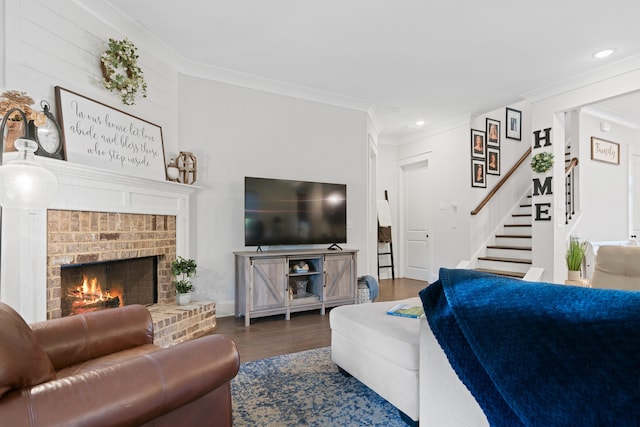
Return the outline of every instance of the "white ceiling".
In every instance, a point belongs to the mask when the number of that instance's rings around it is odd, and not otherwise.
[[[209,66],[324,93],[374,107],[382,136],[398,139],[421,130],[408,127],[423,119],[428,127],[456,120],[471,114],[479,114],[522,100],[521,96],[640,53],[640,3],[636,0],[495,0],[473,1],[449,0],[245,0],[184,0],[180,2],[164,0],[102,0],[104,6],[114,7],[190,63]],[[617,49],[613,55],[603,60],[593,59],[592,53],[608,46]],[[85,7],[91,9],[94,1],[84,1]]]

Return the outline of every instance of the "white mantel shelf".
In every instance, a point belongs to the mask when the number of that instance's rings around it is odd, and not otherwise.
[[[189,257],[190,195],[200,187],[184,184],[138,177],[53,159],[38,157],[42,165],[53,172],[57,177],[59,185],[58,195],[49,209],[169,215],[176,215],[176,254]],[[2,213],[2,225],[0,263],[0,300],[10,305],[20,313],[29,323],[46,319],[46,302],[47,220],[46,209],[34,210],[4,209]],[[13,153],[5,153],[5,162],[14,157]]]

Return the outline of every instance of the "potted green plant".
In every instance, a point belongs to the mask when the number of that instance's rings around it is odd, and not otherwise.
[[[191,295],[190,293],[193,289],[193,285],[190,279],[195,276],[197,267],[195,260],[191,259],[186,259],[180,256],[178,256],[171,264],[171,271],[174,278],[173,284],[174,284],[176,291],[176,299],[179,305],[185,305],[189,303],[191,299]]]
[[[585,255],[587,242],[581,240],[577,237],[571,235],[566,255],[566,260],[568,271],[568,280],[576,280],[580,278],[581,270]]]

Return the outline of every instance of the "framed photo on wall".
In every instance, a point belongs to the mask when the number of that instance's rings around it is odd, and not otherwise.
[[[496,148],[500,148],[500,121],[488,118],[486,118],[486,126],[487,144],[487,148],[492,147]]]
[[[488,146],[487,151],[486,169],[487,167],[486,173],[490,175],[500,175],[500,150],[495,148],[489,147]]]
[[[521,141],[521,132],[522,112],[508,107],[506,109],[506,138]]]
[[[473,158],[486,159],[486,132],[478,130],[471,129],[471,157]]]
[[[472,187],[486,188],[486,167],[484,159],[479,159],[471,158],[471,181]]]

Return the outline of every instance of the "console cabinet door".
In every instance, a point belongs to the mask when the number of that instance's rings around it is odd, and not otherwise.
[[[355,299],[356,282],[353,258],[351,255],[325,255],[325,301],[328,302],[339,300]]]
[[[287,276],[287,267],[285,258],[252,259],[252,265],[251,269],[252,277],[252,289],[250,289],[250,311],[257,311],[285,307],[286,300]]]

